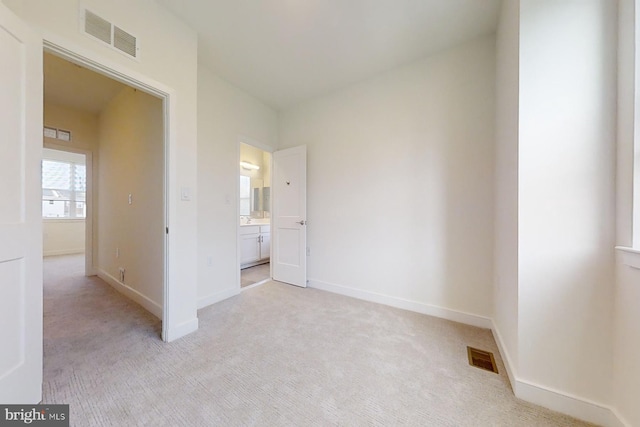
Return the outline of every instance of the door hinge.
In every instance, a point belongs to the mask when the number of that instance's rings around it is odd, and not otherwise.
[[[166,234],[169,234],[169,229],[170,228],[166,227]]]

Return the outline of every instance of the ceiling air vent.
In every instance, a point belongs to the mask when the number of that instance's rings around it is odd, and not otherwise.
[[[112,27],[111,23],[96,15],[88,10],[85,10],[84,30],[86,33],[91,35],[106,43],[111,44]]]
[[[83,22],[81,26],[84,32],[108,44],[113,48],[126,55],[133,58],[138,59],[138,42],[136,37],[101,17],[90,11],[85,8],[83,18]]]
[[[115,48],[120,50],[125,53],[133,57],[137,57],[137,47],[136,43],[137,41],[135,37],[116,26],[114,28],[114,40],[113,44]]]

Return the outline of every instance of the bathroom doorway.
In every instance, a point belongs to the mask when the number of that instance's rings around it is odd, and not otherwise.
[[[239,223],[240,271],[240,288],[244,289],[265,283],[271,279],[271,267],[270,263],[271,253],[271,153],[244,143],[240,143],[239,156]]]

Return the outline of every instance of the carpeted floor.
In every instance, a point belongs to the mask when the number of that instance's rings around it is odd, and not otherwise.
[[[239,295],[199,311],[200,330],[168,345],[160,341],[160,321],[110,288],[99,279],[82,277],[82,257],[57,257],[45,259],[45,338],[44,403],[70,403],[72,425],[79,426],[247,426],[405,425],[428,426],[582,426],[587,424],[514,399],[494,342],[489,331],[311,289],[304,289],[273,282],[246,290]],[[499,375],[468,366],[466,345],[495,352],[500,370]]]

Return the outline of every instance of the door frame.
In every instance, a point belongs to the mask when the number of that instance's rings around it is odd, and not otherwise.
[[[236,212],[236,261],[237,266],[236,271],[236,279],[238,292],[242,290],[241,281],[241,258],[240,225],[240,186],[239,179],[241,172],[240,162],[241,144],[245,144],[269,153],[271,154],[271,162],[270,166],[272,171],[273,163],[273,154],[276,150],[272,147],[244,135],[239,135],[237,139],[236,148],[236,167],[235,190]],[[269,277],[272,278],[271,262]],[[268,223],[272,225],[271,214]],[[270,247],[270,258],[271,260],[272,250]]]
[[[93,151],[89,149],[65,146],[64,144],[49,142],[44,142],[43,147],[48,149],[79,154],[85,155],[86,178],[86,203],[87,215],[85,218],[85,276],[93,276],[97,274],[95,267],[93,256],[94,252],[93,239],[93,226],[96,222],[96,214],[94,210],[94,190],[93,186],[94,182],[93,169]]]
[[[163,213],[165,228],[163,243],[163,286],[162,319],[162,341],[169,342],[169,337],[171,306],[171,292],[172,284],[169,279],[171,255],[169,251],[170,245],[170,236],[168,232],[171,204],[169,180],[173,154],[171,148],[177,146],[177,136],[176,132],[177,114],[175,90],[144,75],[127,68],[121,64],[109,61],[92,51],[82,49],[77,46],[65,47],[68,43],[49,34],[45,34],[43,38],[43,50],[76,64],[132,87],[162,99],[163,105],[163,128],[164,132],[163,145],[164,158],[163,173]]]

